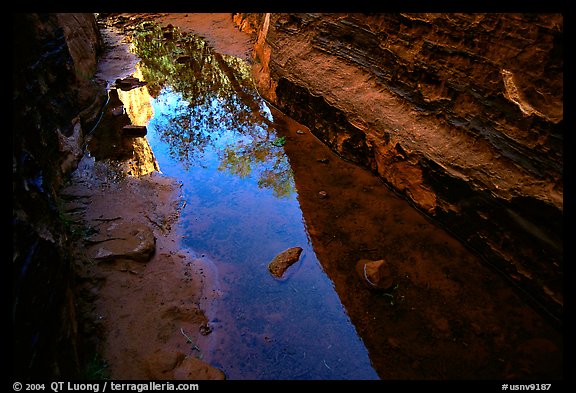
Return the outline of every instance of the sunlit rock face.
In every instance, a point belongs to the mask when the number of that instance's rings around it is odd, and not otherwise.
[[[254,71],[261,94],[291,116],[309,126],[313,133],[344,157],[372,170],[426,214],[436,219],[493,265],[531,293],[545,309],[556,316],[562,314],[562,298],[563,133],[563,17],[555,14],[520,15],[516,14],[241,14],[235,15],[235,22],[247,31],[255,31]]]
[[[12,314],[14,354],[11,373],[18,379],[53,378],[65,375],[75,379],[79,376],[81,360],[78,355],[77,324],[75,313],[70,254],[68,250],[67,223],[60,210],[57,193],[67,173],[74,169],[80,157],[85,134],[93,124],[106,97],[104,88],[95,84],[91,79],[101,42],[92,14],[13,14],[13,89],[12,93],[13,213],[12,227],[13,239],[13,299]]]
[[[138,125],[146,125],[153,115],[153,110],[150,102],[151,98],[146,88],[137,88],[126,91],[118,90],[118,95],[124,106],[125,111],[131,120],[131,124]],[[132,75],[139,80],[143,80],[143,78],[140,64],[136,64],[136,70]]]

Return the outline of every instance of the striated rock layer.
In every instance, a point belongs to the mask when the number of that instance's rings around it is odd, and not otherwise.
[[[287,114],[308,126],[315,135],[344,158],[370,169],[425,214],[441,223],[486,260],[525,290],[544,311],[559,319],[562,313],[563,237],[563,17],[556,14],[236,14],[234,23],[255,36],[253,69],[261,95]]]

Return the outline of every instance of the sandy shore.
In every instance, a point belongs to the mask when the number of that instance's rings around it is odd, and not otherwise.
[[[210,304],[216,283],[210,275],[210,268],[192,257],[180,247],[181,236],[176,225],[181,205],[179,186],[175,180],[156,172],[137,177],[128,175],[125,167],[99,161],[87,156],[82,159],[71,183],[62,193],[66,200],[66,210],[70,216],[88,234],[77,244],[81,323],[80,330],[86,342],[100,353],[106,366],[106,375],[114,379],[225,379],[223,372],[202,361],[203,353],[211,349],[198,347],[198,337],[210,333],[205,311]],[[138,23],[143,20],[155,20],[161,24],[177,26],[183,31],[200,35],[220,52],[248,59],[250,50],[250,37],[233,26],[231,14],[120,14],[127,23]],[[106,31],[102,32],[110,47],[100,61],[97,77],[110,87],[115,80],[132,74],[138,59],[128,51],[127,39],[118,31]]]

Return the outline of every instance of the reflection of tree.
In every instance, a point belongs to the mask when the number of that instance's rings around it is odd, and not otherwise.
[[[241,177],[247,177],[252,171],[253,164],[259,164],[260,171],[259,176],[258,185],[263,188],[271,188],[277,197],[288,197],[294,190],[292,172],[288,160],[281,147],[277,147],[270,144],[270,141],[262,141],[254,142],[248,144],[240,143],[234,146],[230,146],[226,147],[219,169],[226,169],[231,173],[235,174]]]
[[[258,96],[251,78],[251,69],[242,59],[213,52],[204,41],[193,35],[182,34],[176,28],[164,29],[153,23],[145,22],[135,30],[133,38],[133,49],[141,59],[142,76],[148,83],[147,87],[151,96],[162,100],[165,94],[175,94],[182,98],[170,104],[170,110],[164,111],[162,117],[153,119],[153,125],[167,144],[171,155],[179,160],[186,166],[201,164],[207,149],[217,151],[220,161],[219,170],[226,170],[243,178],[254,173],[260,176],[258,183],[260,187],[272,188],[277,196],[288,196],[294,191],[292,173],[282,148],[273,145],[270,141],[275,139],[275,133],[264,103]]]

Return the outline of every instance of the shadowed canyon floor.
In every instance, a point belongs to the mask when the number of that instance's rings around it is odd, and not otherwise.
[[[562,378],[562,334],[526,303],[517,291],[448,233],[422,215],[367,171],[339,158],[313,136],[309,130],[271,107],[271,123],[281,140],[293,173],[297,196],[311,246],[369,354],[373,368],[381,379],[509,379]],[[210,264],[181,245],[183,234],[178,225],[184,205],[178,180],[154,172],[155,158],[148,153],[148,169],[133,177],[136,165],[108,164],[88,155],[81,162],[70,186],[63,191],[68,201],[67,213],[84,224],[81,254],[86,255],[80,271],[84,313],[82,331],[93,339],[107,364],[112,379],[222,379],[232,367],[229,362],[237,361],[239,370],[272,366],[246,362],[247,351],[237,353],[221,332],[238,317],[229,310],[212,309],[215,300],[223,295],[217,279],[228,268]],[[102,61],[99,77],[111,83],[132,73],[137,60],[120,41],[122,28],[127,32],[146,19],[204,37],[215,52],[249,60],[251,38],[235,28],[228,14],[124,14],[112,16],[106,21],[118,31],[106,30],[108,42],[116,42]],[[372,291],[355,269],[359,260],[385,260],[394,284],[388,292]],[[266,352],[277,336],[254,334],[252,352]],[[292,357],[298,370],[297,359],[307,355],[282,352],[277,356]],[[251,370],[244,377],[232,373],[233,379],[252,379],[259,375]],[[297,333],[306,321],[294,321],[293,330]],[[244,224],[248,232],[258,219]],[[319,337],[331,333],[319,330]],[[330,369],[329,362],[320,367]]]

